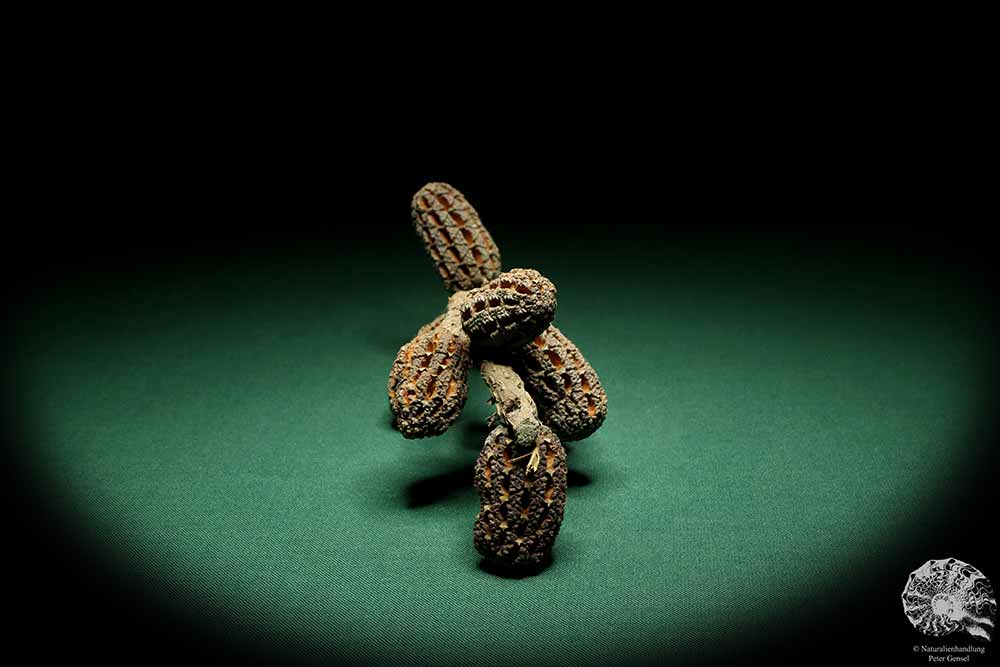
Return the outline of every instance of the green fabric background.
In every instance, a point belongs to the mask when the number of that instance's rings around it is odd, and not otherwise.
[[[537,577],[501,578],[480,567],[470,531],[478,507],[470,470],[486,433],[487,393],[476,371],[463,417],[445,436],[407,442],[390,428],[385,381],[395,350],[444,307],[446,296],[416,240],[401,231],[402,244],[277,261],[234,260],[147,277],[79,284],[56,292],[20,324],[19,387],[35,437],[25,458],[50,499],[115,561],[122,577],[149,583],[150,603],[175,605],[233,634],[316,655],[347,651],[372,659],[403,658],[402,663],[509,664],[511,655],[541,659],[545,665],[649,660],[710,653],[829,600],[870,554],[918,529],[947,489],[947,473],[967,464],[967,441],[980,415],[991,345],[985,314],[956,281],[920,267],[789,255],[778,244],[758,253],[701,245],[679,252],[664,241],[537,247],[512,238],[501,243],[505,268],[534,266],[559,287],[557,323],[597,368],[609,396],[609,419],[596,435],[570,447],[571,489],[553,564]]]

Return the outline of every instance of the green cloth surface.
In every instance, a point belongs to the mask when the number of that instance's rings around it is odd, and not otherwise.
[[[463,417],[443,437],[407,442],[390,425],[385,382],[395,351],[444,308],[446,295],[415,239],[398,246],[358,248],[325,261],[316,255],[276,262],[239,261],[57,290],[19,324],[18,389],[34,438],[24,457],[49,498],[133,581],[147,582],[150,598],[268,644],[317,655],[346,652],[397,663],[510,664],[511,656],[529,656],[546,665],[655,660],[720,651],[732,638],[761,632],[833,595],[872,552],[917,530],[947,489],[945,471],[962,467],[969,434],[980,417],[992,342],[984,313],[956,281],[920,267],[792,256],[777,246],[762,254],[698,244],[681,252],[662,241],[542,247],[500,238],[505,268],[536,267],[559,287],[556,323],[595,365],[609,396],[609,418],[595,436],[569,446],[570,485],[565,518],[549,569],[526,579],[503,578],[482,567],[471,540],[478,505],[471,470],[486,433],[487,391],[475,369]]]

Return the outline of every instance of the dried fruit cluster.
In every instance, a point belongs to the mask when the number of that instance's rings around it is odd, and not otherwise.
[[[607,398],[596,372],[573,343],[552,324],[557,305],[555,285],[534,269],[514,269],[501,273],[500,252],[472,206],[458,190],[443,183],[431,183],[418,190],[412,201],[412,220],[447,289],[452,292],[445,312],[419,330],[411,341],[400,348],[391,369],[387,388],[395,426],[406,439],[441,435],[457,420],[467,397],[469,367],[477,363],[497,409],[490,421],[492,427],[475,466],[474,482],[482,503],[473,528],[475,549],[493,563],[514,568],[541,565],[549,556],[563,520],[568,474],[566,453],[561,441],[585,439],[600,427],[607,415]]]

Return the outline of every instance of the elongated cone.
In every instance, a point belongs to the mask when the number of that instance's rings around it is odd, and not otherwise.
[[[528,459],[514,460],[515,444],[505,425],[498,425],[488,436],[475,466],[475,485],[479,494],[481,507],[474,524],[474,544],[477,551],[489,560],[504,566],[516,568],[541,565],[549,555],[559,532],[565,509],[568,470],[565,450],[553,432],[544,426],[537,442],[537,466],[533,468]]]
[[[555,325],[550,325],[542,334],[513,353],[514,367],[524,381],[525,386],[536,402],[542,422],[552,428],[559,438],[567,442],[586,438],[599,428],[607,416],[607,397],[596,372],[576,346]]]
[[[479,287],[499,274],[501,270],[500,253],[491,236],[482,223],[477,212],[459,191],[446,183],[428,183],[414,195],[411,205],[411,212],[414,225],[448,290],[454,292]]]
[[[518,268],[503,273],[478,289],[471,290],[461,308],[462,324],[475,346],[488,350],[517,347],[531,340],[543,332],[553,319],[557,306],[556,289],[552,282],[535,270]]]
[[[423,438],[444,433],[459,416],[466,400],[468,388],[468,372],[471,364],[470,341],[461,326],[458,306],[465,293],[457,293],[449,302],[448,311],[420,329],[415,337],[400,349],[391,368],[388,385],[388,397],[396,428],[407,438]]]

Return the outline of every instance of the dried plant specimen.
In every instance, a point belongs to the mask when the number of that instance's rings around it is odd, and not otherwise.
[[[485,285],[469,292],[469,298],[462,304],[461,311],[463,326],[476,346],[489,349],[519,346],[539,335],[551,322],[555,314],[557,302],[555,285],[534,269],[513,269],[502,274]]]
[[[544,332],[512,354],[516,368],[537,404],[541,418],[564,442],[585,439],[600,427],[607,415],[607,397],[596,372],[573,343],[555,325],[550,325]]]
[[[478,552],[491,561],[510,567],[539,565],[545,561],[558,535],[564,513],[567,484],[567,470],[565,449],[551,430],[543,426],[533,453],[518,455],[515,442],[504,425],[498,425],[489,435],[475,466],[475,484],[480,497],[481,507],[474,525],[474,545]],[[525,462],[534,456],[539,463],[532,468]]]
[[[607,413],[607,398],[596,373],[576,347],[552,323],[557,305],[555,285],[535,269],[519,268],[501,274],[500,253],[475,210],[460,192],[446,183],[428,183],[415,194],[411,207],[412,221],[451,296],[446,312],[420,329],[414,339],[400,348],[389,373],[388,396],[394,424],[406,439],[441,435],[456,421],[467,399],[469,366],[477,363],[497,410],[490,420],[491,431],[476,462],[474,480],[482,505],[474,523],[473,538],[475,549],[496,566],[521,569],[545,564],[554,546],[565,512],[568,472],[566,451],[561,441],[585,438],[601,425]]]
[[[411,206],[412,220],[447,289],[452,292],[479,287],[500,273],[501,263],[499,251],[490,234],[482,224],[476,211],[459,191],[446,183],[428,183],[414,195]]]
[[[400,348],[390,372],[388,387],[389,402],[396,427],[405,438],[420,438],[442,434],[458,418],[466,400],[468,388],[468,371],[471,364],[470,340],[461,327],[459,305],[465,298],[465,292],[459,292],[451,297],[447,311],[430,323],[421,328],[412,340]]]

